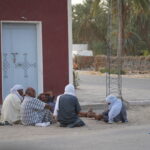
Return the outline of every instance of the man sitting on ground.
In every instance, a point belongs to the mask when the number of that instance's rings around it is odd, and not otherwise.
[[[81,109],[77,98],[75,95],[75,89],[73,85],[71,84],[70,84],[65,87],[65,91],[64,94],[57,97],[56,103],[54,111],[54,115],[55,119],[57,117],[58,122],[59,121],[61,127],[71,127],[69,128],[84,126],[85,124],[78,116],[79,113]]]
[[[3,103],[1,114],[1,121],[4,122],[4,125],[7,121],[7,124],[15,124],[20,122],[21,118],[20,113],[21,103],[23,100],[23,86],[21,85],[15,85],[10,91],[10,93],[5,99]]]
[[[103,117],[104,121],[109,123],[120,122],[124,123],[128,122],[127,117],[126,107],[123,101],[120,101],[122,100],[113,95],[110,95],[106,97],[106,101],[108,105],[108,110],[103,113]]]
[[[50,92],[42,93],[38,96],[38,99],[46,103],[51,106],[51,112],[53,113],[54,112],[55,104],[55,95],[54,97],[52,91],[48,91]]]
[[[55,104],[55,96],[54,96],[52,91],[49,91],[45,93],[46,98],[47,100],[47,104],[49,104],[50,105],[52,109],[51,108],[52,114],[54,112]]]
[[[51,109],[49,105],[35,98],[36,94],[35,90],[32,88],[28,88],[25,93],[25,97],[23,102],[21,106],[21,115],[22,123],[25,125],[38,125],[45,126],[49,125],[52,120],[52,116],[50,110]]]

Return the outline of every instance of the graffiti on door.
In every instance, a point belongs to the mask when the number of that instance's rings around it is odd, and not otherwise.
[[[17,68],[21,68],[24,72],[24,77],[27,78],[28,78],[28,70],[31,68],[36,68],[36,63],[30,63],[28,60],[28,54],[26,53],[23,54],[23,60],[25,61],[21,62],[17,62],[17,56],[19,57],[21,56],[17,53],[9,53],[11,54],[7,53],[4,53],[3,56],[3,70],[4,78],[8,78],[8,72],[10,68],[10,64],[15,65],[11,67],[13,67],[17,69]],[[9,59],[10,56],[12,59]],[[9,61],[13,60],[12,61],[12,62]]]

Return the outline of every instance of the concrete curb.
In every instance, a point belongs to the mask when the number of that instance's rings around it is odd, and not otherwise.
[[[88,110],[89,108],[93,108],[94,110],[97,109],[95,110],[100,109],[105,109],[106,108],[106,104],[104,103],[98,103],[84,104],[81,103],[81,106],[82,110]],[[134,101],[127,101],[130,107],[131,106],[150,106],[150,100],[138,100]],[[0,105],[0,111],[1,113],[1,109],[2,105]]]
[[[81,106],[82,110],[86,110],[90,108],[97,109],[105,109],[106,108],[106,104],[104,103],[95,103],[97,104],[93,103],[95,104],[81,104]],[[140,100],[136,101],[127,101],[128,105],[131,106],[150,106],[150,100]]]
[[[147,106],[148,105],[149,107],[150,103],[150,100],[137,100],[135,101],[129,101],[129,105],[134,106]]]

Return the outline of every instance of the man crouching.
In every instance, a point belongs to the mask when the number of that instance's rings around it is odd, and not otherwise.
[[[35,98],[36,93],[34,89],[32,88],[28,88],[25,93],[25,97],[23,103],[21,105],[21,116],[22,124],[27,125],[35,125],[40,126],[44,125],[45,126],[49,125],[52,120],[50,109],[51,109],[49,105]],[[43,123],[45,124],[42,124]]]
[[[78,116],[79,113],[81,109],[77,98],[75,95],[75,89],[73,85],[71,84],[70,84],[65,87],[65,91],[64,94],[57,97],[56,103],[54,111],[54,116],[58,118],[57,119],[59,122],[61,127],[71,127],[69,128],[84,126],[85,124]]]

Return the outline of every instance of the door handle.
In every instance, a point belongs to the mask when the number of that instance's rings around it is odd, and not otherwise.
[[[15,65],[19,67],[20,67],[24,64],[19,63],[17,64]]]
[[[17,51],[16,53],[10,53],[13,57],[13,62],[16,63],[16,55],[18,55]]]

